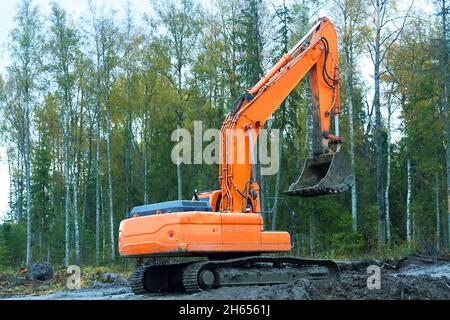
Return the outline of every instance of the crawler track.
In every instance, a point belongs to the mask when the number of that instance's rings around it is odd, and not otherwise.
[[[141,294],[157,292],[182,292],[193,293],[214,288],[225,286],[260,285],[288,283],[301,278],[316,279],[333,279],[339,276],[339,267],[331,260],[314,260],[289,257],[252,256],[243,258],[220,260],[213,260],[155,265],[138,267],[129,281],[134,294]]]
[[[148,267],[142,266],[138,267],[137,268],[129,280],[129,283],[132,290],[134,294],[143,294],[147,293],[146,289],[145,288],[143,280],[145,276],[145,271],[146,271]]]

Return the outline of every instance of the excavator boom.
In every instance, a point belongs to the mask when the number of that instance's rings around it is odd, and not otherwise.
[[[311,196],[342,192],[348,189],[352,180],[348,161],[340,149],[343,139],[330,133],[330,124],[332,115],[336,116],[340,114],[337,37],[333,24],[326,18],[322,18],[313,27],[289,52],[285,54],[263,78],[253,87],[246,91],[225,120],[222,127],[220,181],[222,193],[221,210],[225,212],[241,212],[245,210],[253,212],[260,212],[259,193],[255,175],[252,153],[259,133],[265,122],[305,76],[310,74],[313,126],[313,157],[307,161],[298,181],[290,186],[286,195]],[[238,137],[228,137],[230,132],[247,132],[249,139],[249,146],[242,151]],[[237,155],[245,151],[244,158],[249,160],[244,163],[237,161]],[[231,160],[229,154],[236,156]],[[246,204],[251,204],[249,209]]]

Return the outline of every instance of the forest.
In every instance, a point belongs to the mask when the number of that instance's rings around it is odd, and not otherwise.
[[[266,123],[267,129],[279,129],[280,169],[275,175],[261,175],[262,207],[266,229],[290,231],[294,245],[291,255],[332,258],[417,251],[433,254],[448,252],[450,248],[450,131],[448,116],[449,74],[449,29],[447,0],[435,0],[431,3],[384,0],[294,0],[290,1],[254,0],[150,0],[152,12],[138,12],[131,2],[123,2],[122,16],[109,7],[89,0],[89,11],[77,20],[56,2],[49,2],[50,14],[44,15],[34,0],[21,0],[17,7],[14,30],[10,30],[6,47],[11,60],[4,74],[0,74],[0,137],[5,149],[10,181],[0,181],[9,184],[9,210],[0,225],[0,269],[27,266],[38,261],[47,261],[55,265],[110,265],[124,263],[117,251],[118,226],[134,206],[178,199],[191,199],[195,190],[218,190],[218,165],[201,164],[177,165],[171,161],[172,133],[177,127],[193,131],[194,121],[202,121],[203,129],[220,128],[235,99],[260,79],[268,69],[306,33],[322,14],[328,16],[336,27],[339,41],[341,113],[339,127],[354,175],[353,187],[347,193],[314,198],[288,198],[282,194],[299,175],[305,161],[311,154],[311,100],[308,81],[302,81]]]

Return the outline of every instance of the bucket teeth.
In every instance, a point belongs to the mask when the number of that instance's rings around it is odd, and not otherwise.
[[[342,150],[331,154],[327,154],[317,155],[307,160],[300,176],[297,182],[293,183],[284,194],[291,196],[311,197],[316,196],[342,193],[348,190],[352,185],[353,178],[351,174],[351,170],[350,163],[343,152]]]

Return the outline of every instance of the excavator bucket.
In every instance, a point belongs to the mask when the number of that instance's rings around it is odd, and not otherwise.
[[[315,196],[340,193],[347,191],[352,185],[352,179],[350,163],[342,150],[333,153],[317,155],[312,158],[307,159],[302,172],[297,182],[293,183],[284,194],[291,196],[311,197]]]

